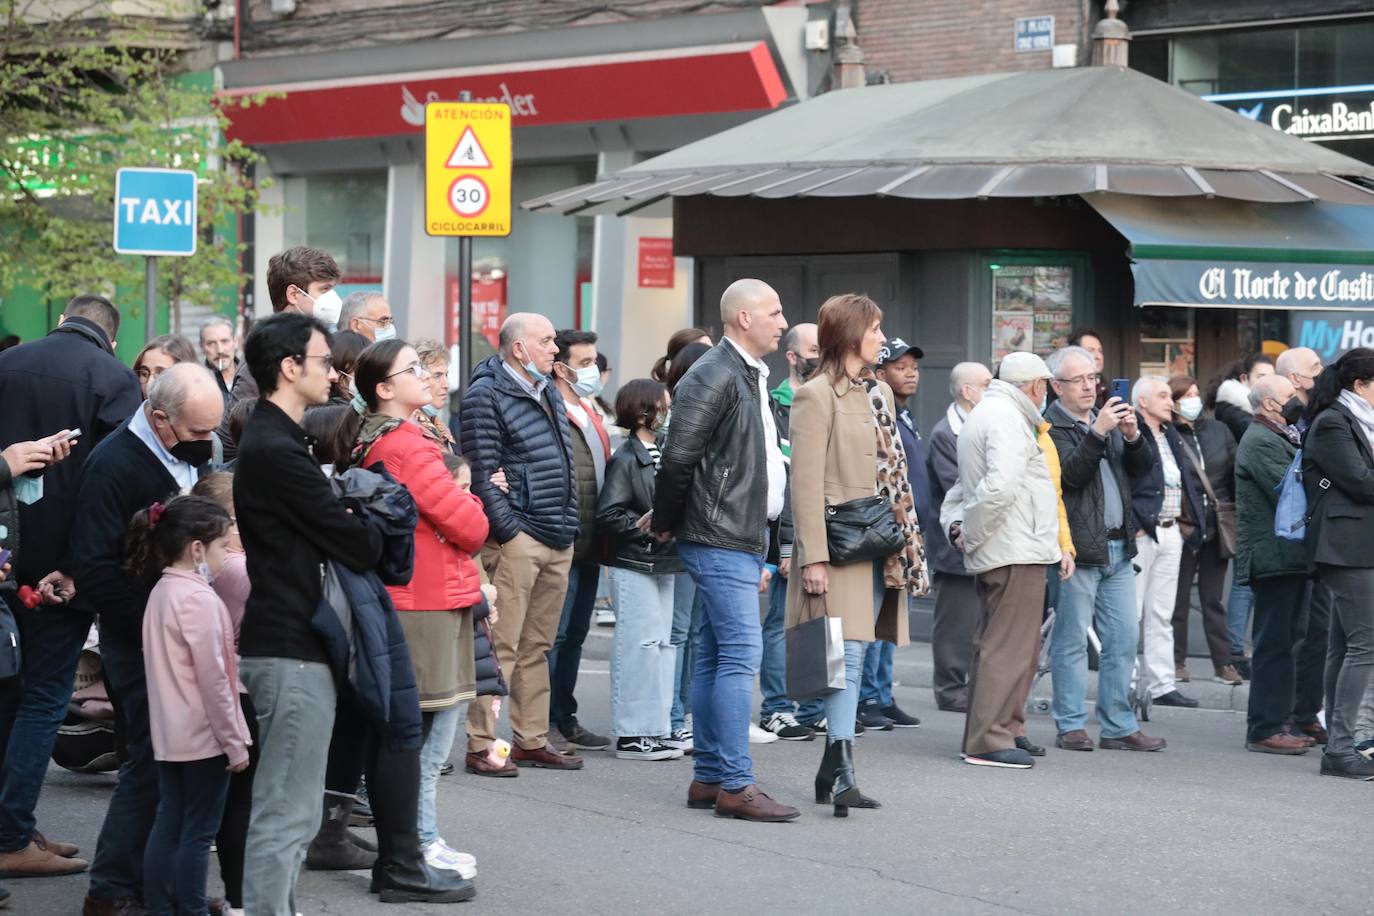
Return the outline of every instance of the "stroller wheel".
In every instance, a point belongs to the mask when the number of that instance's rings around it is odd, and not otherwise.
[[[1029,702],[1030,712],[1033,714],[1047,714],[1050,712],[1051,702],[1049,698],[1041,697],[1033,697]]]

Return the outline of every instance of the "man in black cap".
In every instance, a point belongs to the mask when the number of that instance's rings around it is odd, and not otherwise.
[[[910,414],[909,404],[919,385],[919,361],[923,356],[923,351],[898,337],[891,337],[880,352],[876,375],[891,387],[898,410],[898,428],[907,458],[908,473],[919,523],[923,532],[939,529],[938,508],[932,504],[924,444]],[[858,715],[860,723],[867,729],[885,730],[918,727],[921,721],[898,708],[892,695],[894,644],[876,639],[866,649]]]

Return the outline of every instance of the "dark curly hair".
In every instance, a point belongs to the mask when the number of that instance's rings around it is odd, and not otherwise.
[[[125,568],[135,578],[144,581],[151,580],[181,555],[189,544],[197,540],[207,544],[225,534],[231,525],[230,515],[224,507],[202,495],[176,496],[164,505],[157,503],[136,513],[125,536],[124,550]]]

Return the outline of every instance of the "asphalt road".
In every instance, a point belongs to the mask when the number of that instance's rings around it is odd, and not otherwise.
[[[1165,753],[1064,752],[1053,749],[1029,772],[965,766],[956,756],[964,717],[936,711],[928,689],[898,686],[898,702],[923,719],[922,727],[859,738],[856,754],[862,788],[885,806],[838,820],[811,802],[811,780],[822,750],[819,742],[779,742],[753,749],[761,785],[777,798],[803,807],[800,821],[768,826],[725,820],[683,806],[691,762],[627,762],[594,752],[582,773],[523,770],[516,780],[481,779],[458,772],[440,781],[440,824],[449,842],[479,858],[478,897],[458,912],[504,914],[587,912],[676,914],[921,913],[1350,913],[1371,911],[1364,829],[1374,808],[1374,784],[1317,777],[1318,754],[1287,758],[1245,752],[1242,715],[1231,711],[1158,709],[1147,730],[1170,740]],[[41,801],[39,822],[48,835],[93,848],[112,780],[54,771]],[[306,873],[297,902],[305,914],[440,913],[435,907],[384,906],[368,895],[362,873]],[[87,878],[7,880],[19,914],[78,914]],[[609,724],[607,663],[591,657],[578,688],[584,724],[603,732]],[[1054,728],[1047,718],[1033,717],[1030,736],[1049,745]],[[930,651],[920,643],[898,653],[907,666]]]

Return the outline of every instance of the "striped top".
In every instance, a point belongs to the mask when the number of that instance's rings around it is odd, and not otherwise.
[[[656,442],[644,443],[646,450],[652,459],[655,469],[658,470],[661,462],[661,450]]]

